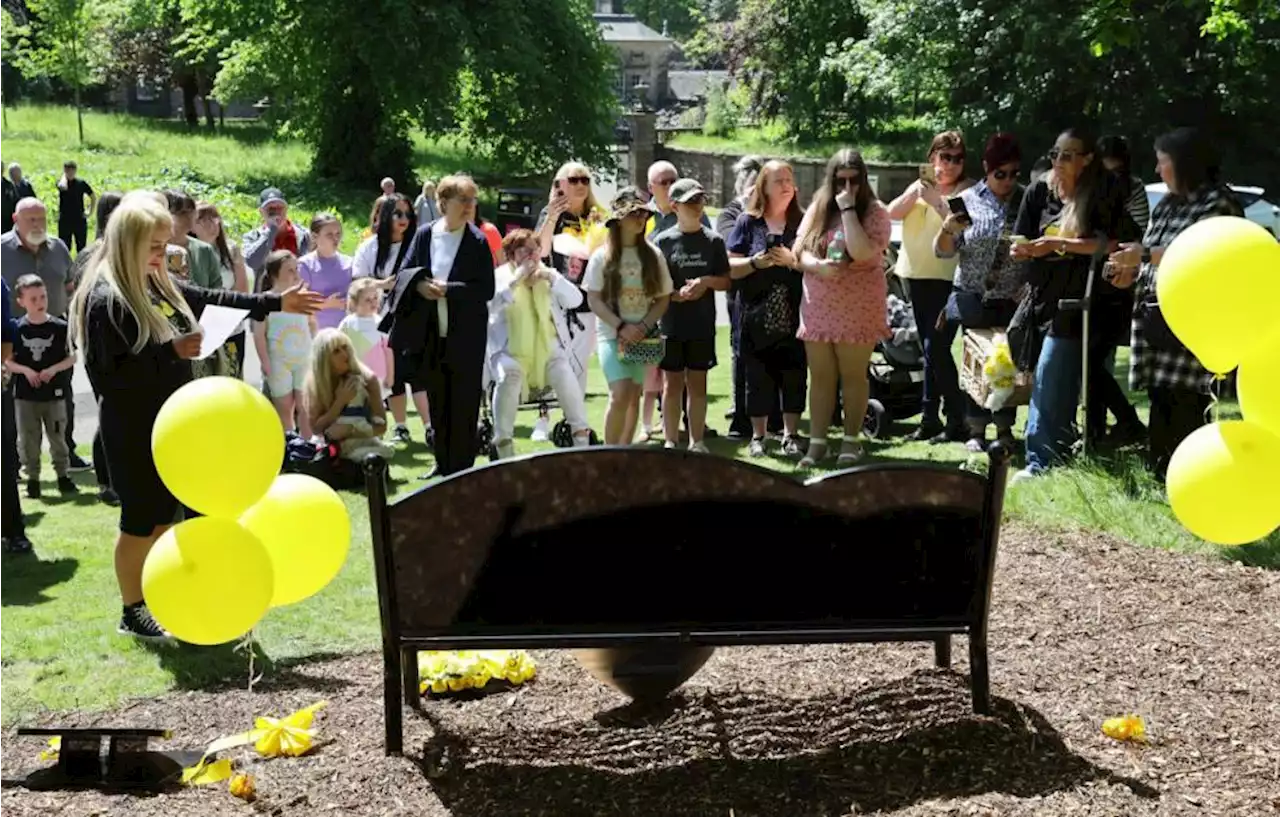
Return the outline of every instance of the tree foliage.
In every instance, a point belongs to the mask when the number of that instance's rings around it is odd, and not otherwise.
[[[389,174],[405,182],[410,178],[409,128],[418,123],[430,132],[456,132],[474,141],[476,148],[501,163],[541,170],[572,155],[593,162],[607,161],[615,113],[612,89],[615,56],[601,40],[587,0],[557,0],[532,4],[518,0],[438,0],[421,4],[390,0],[368,0],[356,11],[344,0],[182,0],[188,47],[198,49],[217,42],[224,60],[214,90],[219,98],[269,98],[269,115],[285,130],[315,145],[315,169],[322,174],[365,185]]]

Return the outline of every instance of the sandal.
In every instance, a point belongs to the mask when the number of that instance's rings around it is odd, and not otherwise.
[[[862,445],[857,436],[851,435],[845,435],[843,438],[841,451],[837,458],[837,466],[850,466],[855,464],[863,458],[865,452]]]
[[[826,456],[829,445],[827,440],[810,439],[805,455],[799,462],[799,468],[811,469],[817,466]]]

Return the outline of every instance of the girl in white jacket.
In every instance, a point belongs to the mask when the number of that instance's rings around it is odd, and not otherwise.
[[[583,392],[571,364],[566,313],[582,304],[582,291],[554,269],[541,264],[538,237],[529,230],[517,229],[503,239],[503,251],[509,262],[495,269],[495,294],[489,305],[488,354],[489,367],[494,383],[495,446],[501,460],[514,455],[513,435],[518,406],[532,390],[552,386],[573,435],[573,446],[588,446],[590,437]]]

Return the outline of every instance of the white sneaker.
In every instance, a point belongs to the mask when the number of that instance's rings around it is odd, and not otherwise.
[[[1029,468],[1024,468],[1014,473],[1010,479],[1010,484],[1014,484],[1034,479],[1040,476],[1039,472],[1034,471]]]
[[[711,453],[704,442],[699,441],[690,444],[688,450],[692,453],[705,454],[709,454]]]
[[[674,450],[678,449],[678,443],[671,441],[665,441],[662,447],[666,450]]]

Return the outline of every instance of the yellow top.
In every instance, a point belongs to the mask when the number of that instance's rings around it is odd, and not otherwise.
[[[943,259],[936,256],[933,245],[934,240],[942,228],[943,219],[936,209],[922,200],[918,200],[903,220],[902,233],[902,243],[894,273],[904,279],[954,280],[958,257]]]

